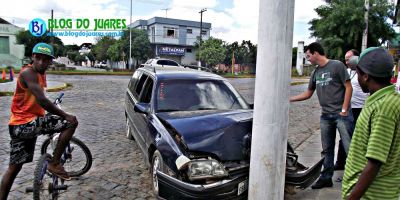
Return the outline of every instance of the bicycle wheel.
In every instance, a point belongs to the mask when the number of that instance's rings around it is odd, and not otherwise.
[[[92,155],[89,149],[83,142],[78,139],[74,137],[72,137],[70,143],[71,148],[72,150],[71,155],[68,155],[66,161],[63,165],[66,171],[67,172],[68,172],[71,177],[75,177],[80,176],[88,172],[91,167],[92,163]],[[41,149],[41,154],[49,153],[53,154],[53,150],[49,144],[50,144],[50,140],[48,137],[43,143]]]
[[[35,168],[34,174],[33,189],[33,198],[34,200],[47,199],[53,199],[53,194],[50,193],[49,186],[50,186],[52,182],[52,178],[48,175],[46,173],[47,169],[47,165],[49,161],[53,158],[48,154],[43,154],[39,159]]]

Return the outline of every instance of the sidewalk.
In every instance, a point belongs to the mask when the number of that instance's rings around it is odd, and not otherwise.
[[[335,171],[333,178],[333,187],[314,190],[310,187],[304,190],[298,191],[293,195],[286,195],[284,200],[336,200],[341,199],[341,182],[336,182],[337,178],[343,176],[343,171]],[[321,158],[321,154],[322,149],[320,136],[320,132],[318,129],[314,134],[303,143],[297,148],[295,150],[299,157],[298,161],[304,165],[309,167],[318,162]],[[340,137],[337,132],[336,140],[335,155],[338,147],[338,141]]]

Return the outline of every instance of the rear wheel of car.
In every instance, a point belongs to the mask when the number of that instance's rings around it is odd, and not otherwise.
[[[157,175],[156,174],[157,170],[164,172],[165,172],[165,169],[164,162],[160,153],[157,149],[153,154],[152,159],[150,173],[151,171],[151,178],[154,192],[157,196],[159,192],[159,187]]]
[[[127,117],[126,122],[126,137],[131,140],[134,140],[134,138],[131,132],[131,129],[129,120]]]

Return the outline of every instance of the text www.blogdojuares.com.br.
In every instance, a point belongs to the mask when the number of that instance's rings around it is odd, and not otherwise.
[[[121,36],[123,35],[123,31],[55,31],[53,32],[48,32],[47,35],[48,36],[63,37],[61,36],[76,37],[95,37],[110,36],[112,37]]]

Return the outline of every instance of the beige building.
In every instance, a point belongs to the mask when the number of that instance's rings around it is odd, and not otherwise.
[[[24,45],[20,45],[16,44],[16,34],[20,31],[25,29],[16,26],[1,18],[0,19],[0,67],[4,67],[11,66],[16,68],[20,68],[22,65],[22,61],[24,57]]]

